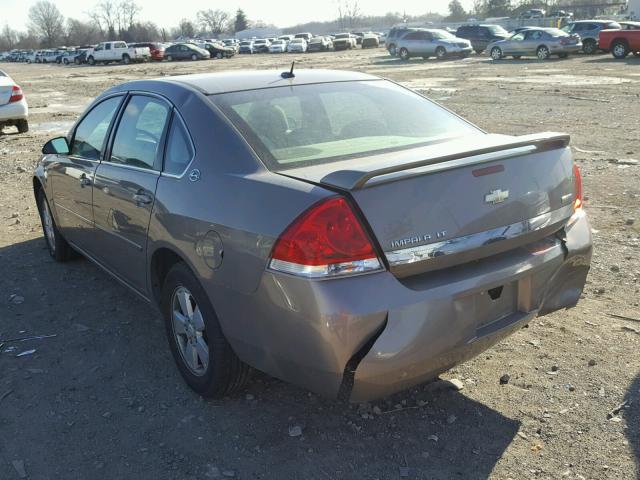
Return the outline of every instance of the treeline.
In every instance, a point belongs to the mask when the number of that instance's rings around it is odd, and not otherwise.
[[[159,26],[152,22],[142,20],[141,7],[133,0],[101,0],[87,10],[88,21],[64,17],[52,0],[40,0],[29,9],[29,23],[26,31],[17,31],[6,23],[0,30],[0,52],[17,48],[25,49],[50,48],[65,45],[89,45],[109,40],[123,40],[127,42],[152,41],[166,41],[177,37],[216,36],[246,29],[252,26],[261,26],[262,22],[251,22],[240,8],[233,14],[220,10],[211,9],[198,11],[193,19],[181,19],[176,27],[169,29]]]
[[[517,16],[523,11],[534,8],[541,8],[549,12],[556,10],[567,10],[577,14],[592,15],[600,14],[613,9],[607,7],[610,5],[614,8],[624,6],[627,0],[560,0],[556,1],[542,0],[475,0],[473,8],[466,11],[459,0],[451,0],[449,4],[449,14],[446,18],[447,21],[464,21],[470,17],[481,18],[511,16]],[[618,8],[621,12],[625,9]]]

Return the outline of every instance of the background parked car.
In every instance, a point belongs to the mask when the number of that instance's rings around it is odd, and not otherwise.
[[[266,39],[257,39],[253,41],[253,45],[254,53],[267,53],[269,52],[269,48],[270,42]]]
[[[276,39],[270,44],[269,49],[269,53],[284,53],[287,51],[287,47],[289,42],[286,40],[280,39]]]
[[[184,43],[172,45],[165,50],[165,57],[168,61],[181,60],[192,60],[192,61],[208,59],[210,58],[209,52],[192,44]]]
[[[582,49],[585,54],[593,54],[597,52],[599,48],[599,34],[602,29],[619,29],[621,28],[620,24],[614,21],[604,20],[584,20],[570,23],[562,28],[562,30],[569,34],[576,34],[580,36],[583,45]]]
[[[76,55],[73,58],[73,63],[77,65],[79,65],[87,63],[87,55],[89,51],[88,49],[83,49],[78,51]]]
[[[392,27],[387,35],[385,44],[390,55],[395,57],[397,54],[397,41],[402,37],[408,32],[413,31],[423,30],[423,28],[403,27]]]
[[[343,50],[356,48],[357,42],[355,36],[349,33],[340,33],[335,35],[333,43],[334,50]]]
[[[0,70],[0,131],[3,127],[14,125],[17,127],[19,133],[25,133],[29,130],[28,121],[28,106],[23,91],[8,74]]]
[[[550,28],[532,28],[516,34],[507,39],[497,41],[490,44],[487,49],[494,60],[499,60],[507,56],[512,56],[517,59],[523,56],[536,56],[542,60],[546,60],[552,55],[557,55],[561,58],[565,58],[573,53],[577,53],[581,50],[582,46],[580,39],[577,35],[570,35],[560,29]]]
[[[458,28],[455,35],[460,38],[463,38],[469,40],[475,52],[479,54],[483,52],[491,42],[508,38],[510,35],[504,28],[498,25],[466,25]]]
[[[379,47],[380,43],[379,37],[377,35],[373,34],[365,34],[362,40],[361,45],[362,48],[375,48]]]
[[[216,41],[217,42],[207,42],[196,45],[200,48],[207,50],[210,54],[210,58],[215,58],[219,59],[226,58],[230,58],[235,55],[235,49],[228,47],[221,43]]]
[[[255,53],[254,50],[254,42],[250,40],[246,40],[239,43],[239,53],[242,54],[251,54]]]
[[[546,15],[546,11],[543,9],[530,9],[523,11],[519,16],[519,18],[525,19],[544,18]]]
[[[437,29],[425,29],[416,31],[410,31],[397,41],[397,48],[398,54],[402,60],[408,60],[412,57],[421,57],[425,59],[434,56],[439,59],[443,59],[449,56],[458,56],[463,57],[467,56],[472,52],[472,48],[471,44],[468,40],[459,38],[446,31]]]
[[[622,28],[617,30],[613,29],[605,29],[600,31],[599,38],[599,47],[605,51],[611,52],[615,59],[625,59],[631,52],[636,56],[640,56],[640,22],[620,22]]]
[[[307,41],[303,38],[295,38],[290,41],[287,47],[287,51],[290,53],[303,53],[307,51]]]
[[[56,63],[59,64],[63,64],[68,65],[69,63],[73,63],[73,58],[77,55],[77,51],[74,49],[70,50],[67,50],[58,54],[56,58]]]
[[[312,37],[313,39],[313,34],[306,32],[302,33],[298,33],[294,35],[294,38],[303,39],[307,42],[311,40]]]
[[[313,37],[308,43],[307,48],[307,52],[317,52],[329,50],[333,49],[333,43],[330,37],[320,36]]]
[[[153,42],[144,42],[140,43],[135,43],[130,45],[131,47],[138,48],[143,48],[145,47],[149,49],[150,55],[150,60],[161,61],[164,59],[165,53],[165,45],[161,43]]]

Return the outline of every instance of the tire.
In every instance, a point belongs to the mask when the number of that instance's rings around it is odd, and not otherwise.
[[[596,43],[593,39],[588,39],[583,42],[583,52],[586,54],[591,55],[596,53],[597,49]]]
[[[548,47],[544,46],[539,46],[536,51],[536,54],[539,60],[546,60],[550,58],[550,53]]]
[[[198,57],[195,53],[191,55],[191,60],[193,61],[197,61],[198,59]]]
[[[436,47],[435,55],[438,60],[442,60],[446,58],[447,54],[446,49],[443,47],[438,47],[437,49]]]
[[[80,60],[78,59],[74,59],[74,64],[76,65],[80,65]]]
[[[92,66],[96,64],[95,58],[93,56],[89,56],[87,60],[87,63]]]
[[[170,348],[182,377],[190,388],[204,397],[221,397],[236,390],[247,382],[251,369],[238,358],[225,338],[212,305],[207,295],[196,277],[184,263],[180,262],[171,268],[164,281],[161,300],[161,309],[164,317],[167,336]]]
[[[29,130],[28,120],[24,119],[23,119],[16,121],[16,125],[19,133],[27,133]]]
[[[478,54],[478,55],[483,53],[484,51],[484,49],[477,48],[479,49],[475,49],[475,53]]]
[[[39,189],[38,196],[38,207],[45,241],[49,253],[52,258],[59,262],[65,262],[74,257],[74,251],[62,236],[58,230],[50,210],[48,202],[43,191]]]
[[[218,52],[216,55],[217,60],[218,59],[222,59],[223,58],[223,54],[222,52]]]
[[[613,43],[611,48],[611,52],[614,58],[619,59],[624,59],[629,55],[630,51],[628,44],[622,40],[618,40]]]
[[[166,57],[168,62],[172,62],[173,60],[173,59],[172,55],[169,55]]]
[[[69,65],[69,60],[65,58],[63,61],[64,66],[65,65]]]
[[[399,50],[399,55],[400,59],[404,61],[408,61],[410,59],[410,55],[408,50],[404,47]]]
[[[496,60],[501,60],[503,57],[503,53],[500,47],[493,47],[491,50],[490,54],[492,59],[498,61]]]
[[[127,54],[123,54],[122,59],[123,64],[127,65],[130,64],[131,60],[130,56]]]
[[[394,57],[397,56],[398,53],[395,44],[391,44],[390,46],[389,44],[387,51],[388,49],[389,54]]]

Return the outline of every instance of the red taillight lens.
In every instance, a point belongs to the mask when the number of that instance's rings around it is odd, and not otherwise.
[[[22,100],[24,97],[22,90],[19,86],[15,85],[12,88],[12,92],[11,96],[9,100],[9,103],[16,102]]]
[[[573,167],[574,181],[575,198],[574,203],[574,211],[578,210],[578,209],[582,208],[583,204],[583,199],[582,180],[580,171],[578,166],[574,163]]]
[[[297,218],[282,234],[274,246],[270,268],[276,270],[308,277],[323,277],[378,270],[382,267],[373,246],[361,223],[344,197],[332,197],[316,204]]]

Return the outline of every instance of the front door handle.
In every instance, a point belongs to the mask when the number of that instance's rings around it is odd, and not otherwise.
[[[91,179],[86,176],[86,174],[82,174],[79,179],[81,188],[88,187],[86,186],[91,186]]]
[[[151,196],[146,193],[143,193],[145,192],[141,190],[133,196],[133,199],[136,205],[140,207],[151,204],[153,200]]]

